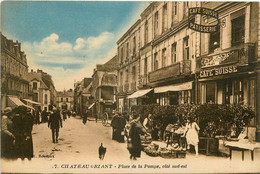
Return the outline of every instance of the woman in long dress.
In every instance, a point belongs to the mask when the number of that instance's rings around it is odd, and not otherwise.
[[[195,148],[196,156],[198,156],[198,146],[199,138],[198,133],[200,129],[199,127],[193,118],[188,118],[184,133],[183,137],[184,136],[186,136],[187,144],[188,145],[187,149],[191,148],[190,147],[190,145],[193,145]]]
[[[130,159],[136,160],[136,158],[140,158],[141,157],[141,153],[142,147],[141,142],[140,135],[143,135],[147,133],[143,127],[140,121],[140,116],[135,114],[133,117],[135,119],[131,121],[130,126],[128,142],[128,148],[130,155]]]

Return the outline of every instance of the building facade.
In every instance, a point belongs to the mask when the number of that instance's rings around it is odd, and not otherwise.
[[[46,73],[41,70],[37,70],[35,73],[32,69],[30,73],[28,73],[27,78],[29,81],[30,89],[32,92],[32,99],[35,103],[36,102],[40,103],[41,109],[42,110],[48,111],[50,110],[52,105],[56,105],[56,96],[57,96],[53,81],[50,75]]]
[[[137,20],[135,24],[119,39],[117,43],[118,51],[118,57],[119,67],[117,77],[118,75],[118,87],[117,92],[118,108],[121,112],[136,104],[136,100],[127,98],[128,96],[137,91],[137,88],[139,84],[140,66],[140,32],[140,28],[141,20]]]
[[[118,70],[118,110],[128,111],[132,104],[143,104],[148,102],[157,103],[161,105],[175,105],[187,103],[210,104],[242,104],[252,106],[256,112],[256,118],[251,122],[250,129],[256,131],[256,140],[260,141],[260,79],[259,75],[260,37],[260,7],[258,2],[179,2],[175,1],[173,2],[153,2],[141,13],[140,18],[118,41],[117,43],[120,66]],[[200,7],[215,10],[218,14],[217,18],[209,15],[201,15],[189,16],[189,9],[196,7]],[[207,33],[199,32],[191,29],[189,25],[189,21],[208,26],[218,24],[215,32]],[[131,58],[131,42],[132,44],[137,30],[138,32],[137,46],[139,55],[136,58],[136,65]],[[131,82],[132,72],[131,66],[137,67],[136,91],[129,90],[129,82]]]
[[[20,99],[27,98],[29,97],[29,83],[26,77],[27,77],[28,70],[27,59],[25,54],[21,49],[21,45],[18,41],[14,42],[11,40],[7,38],[1,33],[1,103],[2,111],[5,107],[10,106],[15,106],[15,100],[16,100],[20,103]],[[12,101],[13,97],[14,98],[16,99]]]
[[[57,102],[57,106],[63,110],[68,110],[72,111],[74,107],[74,93],[72,89],[71,89],[67,91],[63,90],[65,91],[57,91],[57,98],[56,96]]]
[[[86,88],[89,88],[91,83],[92,83],[92,78],[84,78],[84,79],[78,82],[74,83],[74,111],[78,114],[82,116],[86,111],[86,109],[88,106],[88,102],[87,100],[88,96],[86,94]]]
[[[198,90],[197,91],[197,103],[230,104],[239,104],[248,105],[254,108],[258,116],[250,122],[251,131],[255,131],[256,127],[259,133],[259,108],[257,108],[257,103],[260,99],[257,93],[257,88],[259,88],[259,70],[258,37],[257,37],[259,24],[258,20],[259,16],[259,2],[241,2],[237,3],[229,2],[217,2],[211,3],[207,2],[203,2],[202,7],[208,8],[216,10],[219,14],[220,27],[217,31],[209,34],[201,34],[201,55],[197,59],[197,69],[196,73]],[[211,18],[202,19],[208,23],[213,23],[215,19]]]
[[[117,56],[114,56],[114,57],[104,64],[102,65],[96,65],[96,67],[92,76],[91,96],[93,96],[95,101],[94,104],[88,109],[92,109],[92,115],[101,118],[102,116],[105,112],[110,113],[112,113],[112,110],[116,109],[116,99],[117,79],[117,73],[118,63]]]

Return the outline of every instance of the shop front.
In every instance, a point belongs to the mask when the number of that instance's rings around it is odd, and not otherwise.
[[[197,60],[197,66],[198,68],[196,73],[197,91],[197,103],[204,104],[222,104],[243,105],[250,106],[256,111],[257,98],[256,97],[257,93],[256,92],[257,74],[256,67],[253,61],[254,59],[254,49],[253,45],[246,44],[239,47],[239,48],[220,51],[216,53],[202,57]],[[256,125],[256,118],[251,120],[249,127],[249,135],[255,139]]]
[[[160,105],[175,105],[188,103],[192,103],[192,91],[193,81],[189,81],[189,82],[180,83],[171,85],[163,86],[158,87],[154,88],[154,92],[156,97],[156,103]]]

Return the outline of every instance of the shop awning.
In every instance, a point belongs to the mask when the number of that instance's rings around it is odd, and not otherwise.
[[[25,101],[36,105],[40,105],[40,103],[27,99],[22,99]]]
[[[162,93],[170,91],[179,91],[188,90],[192,89],[192,81],[188,82],[177,84],[165,86],[154,88],[154,93]]]
[[[152,90],[153,89],[148,89],[144,90],[139,90],[135,92],[126,98],[137,98],[142,96],[146,94]]]
[[[91,109],[95,104],[96,103],[92,103],[88,108],[89,109]]]
[[[33,107],[26,105],[18,98],[15,96],[8,96],[8,97],[10,100],[13,106],[24,106],[31,109],[35,109]]]

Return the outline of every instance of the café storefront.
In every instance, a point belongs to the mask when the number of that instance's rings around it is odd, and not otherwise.
[[[198,59],[197,64],[199,68],[196,74],[198,90],[197,91],[197,102],[203,104],[242,104],[251,106],[256,109],[256,79],[257,75],[254,64],[250,62],[250,59],[253,58],[253,48],[249,44],[240,48],[231,50],[223,51],[202,57]],[[255,126],[255,120],[252,120],[251,126]]]

